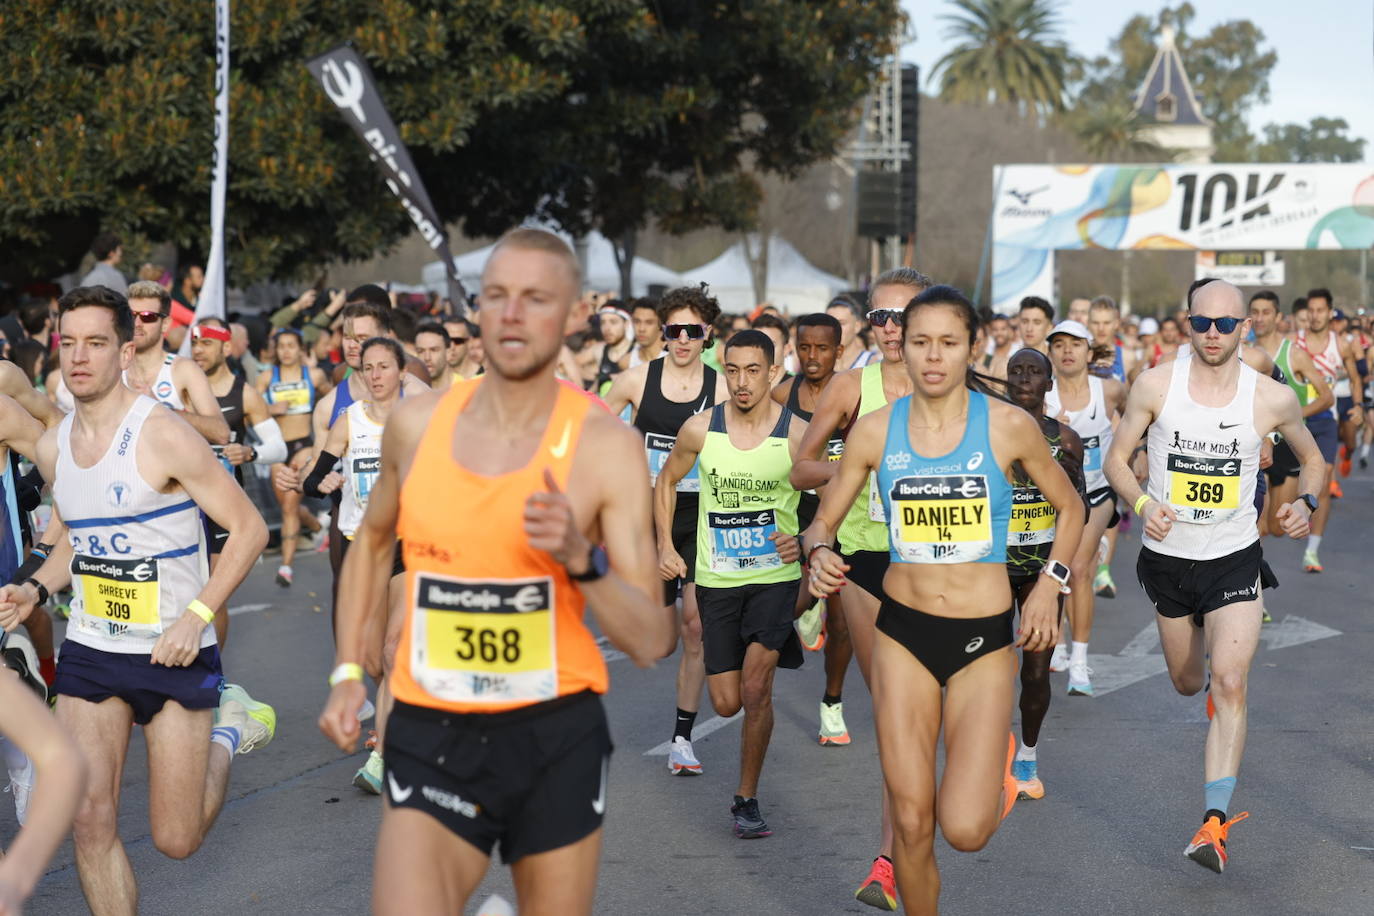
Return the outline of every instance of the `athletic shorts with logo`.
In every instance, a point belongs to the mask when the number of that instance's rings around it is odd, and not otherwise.
[[[170,699],[187,709],[216,709],[224,681],[218,646],[203,647],[189,666],[168,666],[151,663],[151,654],[129,654],[99,650],[68,639],[62,645],[57,665],[54,693],[98,703],[114,697],[132,708],[134,722],[146,726]]]
[[[706,674],[711,675],[741,670],[749,644],[755,642],[780,653],[778,668],[801,668],[803,659],[802,649],[793,624],[800,580],[779,583],[738,585],[726,588],[697,586],[697,600],[701,618]]]
[[[1229,555],[1207,560],[1197,560],[1168,556],[1142,547],[1137,564],[1138,581],[1160,616],[1171,618],[1192,617],[1195,625],[1201,627],[1206,614],[1230,604],[1256,600],[1262,588],[1277,587],[1278,581],[1263,558],[1259,540]]]
[[[504,863],[571,845],[600,828],[606,808],[608,765],[613,748],[601,699],[596,693],[584,692],[507,712],[462,714],[397,702],[387,723],[383,793],[391,807],[412,809],[428,814],[453,833],[489,856],[498,843]]]
[[[1113,507],[1113,512],[1106,527],[1110,529],[1115,528],[1120,520],[1120,514],[1116,506],[1117,495],[1114,489],[1109,486],[1096,489],[1087,493],[1088,507],[1089,513],[1102,503],[1110,501]]]

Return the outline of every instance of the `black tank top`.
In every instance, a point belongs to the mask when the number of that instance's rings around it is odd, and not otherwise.
[[[222,416],[230,430],[230,441],[239,444],[245,444],[247,434],[243,395],[245,381],[242,376],[235,375],[229,392],[225,395],[216,397]],[[241,485],[243,481],[241,465],[233,468],[235,477]]]
[[[797,376],[789,392],[785,406],[794,414],[809,423],[813,420],[813,413],[802,409],[799,402],[799,389],[805,382],[802,376]],[[827,458],[832,461],[838,461],[843,454],[845,435],[848,431],[847,427],[843,432],[839,430],[833,431],[831,438],[827,441]]]
[[[622,371],[617,361],[610,356],[610,346],[605,346],[602,351],[596,380],[594,384],[593,391],[600,394],[602,387]]]
[[[712,406],[716,388],[716,371],[703,364],[703,376],[702,387],[692,400],[685,402],[670,401],[662,395],[662,376],[665,359],[657,359],[650,363],[647,371],[645,385],[639,409],[634,419],[634,424],[641,432],[676,437],[683,424],[694,415]]]

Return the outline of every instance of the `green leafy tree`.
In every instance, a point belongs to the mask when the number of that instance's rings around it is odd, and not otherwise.
[[[1065,124],[1072,130],[1086,152],[1098,160],[1117,160],[1134,161],[1146,159],[1169,159],[1169,152],[1140,134],[1142,123],[1132,105],[1119,101],[1112,101],[1101,104],[1078,106],[1066,115]]]
[[[230,179],[226,227],[231,282],[288,277],[329,261],[367,258],[399,241],[411,226],[357,140],[304,68],[304,60],[348,38],[367,59],[440,214],[470,235],[496,234],[530,216],[550,218],[574,233],[595,227],[622,241],[651,220],[675,232],[716,224],[732,230],[751,227],[760,195],[758,173],[790,176],[837,151],[891,43],[899,15],[896,0],[663,5],[619,0],[235,0],[232,16]],[[211,6],[203,0],[128,5],[118,0],[26,0],[0,9],[0,223],[0,279],[23,280],[73,269],[99,227],[175,244],[184,255],[199,256],[207,249],[214,53]]]
[[[1342,118],[1314,117],[1308,125],[1294,124],[1269,124],[1264,129],[1264,141],[1257,149],[1257,160],[1267,162],[1357,162],[1363,159],[1366,139],[1348,137],[1349,124]]]
[[[1277,61],[1277,53],[1265,46],[1266,36],[1251,20],[1239,19],[1219,24],[1203,36],[1192,36],[1187,28],[1196,15],[1192,4],[1184,2],[1174,7],[1164,7],[1155,18],[1144,15],[1132,16],[1111,44],[1111,54],[1094,59],[1085,66],[1082,84],[1077,87],[1075,106],[1133,104],[1134,93],[1141,85],[1158,48],[1160,28],[1168,23],[1176,29],[1175,43],[1205,115],[1214,122],[1213,137],[1217,161],[1242,161],[1251,157],[1254,139],[1246,123],[1253,106],[1269,102],[1269,77]]]
[[[939,79],[941,97],[947,101],[980,104],[993,103],[1011,104],[1019,109],[1049,112],[1063,109],[1067,84],[1075,63],[1067,46],[1059,38],[1059,23],[1050,0],[950,0],[960,12],[942,17],[951,24],[946,37],[958,42],[931,70],[931,80]]]

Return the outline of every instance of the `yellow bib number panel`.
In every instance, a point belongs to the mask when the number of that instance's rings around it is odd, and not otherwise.
[[[72,557],[71,572],[79,580],[84,614],[118,627],[161,630],[158,562],[153,559],[94,558],[77,554]]]
[[[1013,502],[1008,531],[1008,546],[1019,546],[1052,543],[1055,537],[1056,515],[1052,505],[1047,502],[1037,487],[1026,487],[1013,489]]]
[[[895,481],[890,496],[893,517],[890,526],[892,544],[898,555],[908,562],[947,563],[971,562],[989,554],[992,549],[991,509],[986,478],[980,474],[903,478]]]
[[[1167,457],[1167,470],[1168,502],[1175,510],[1181,521],[1203,524],[1213,524],[1223,520],[1239,507],[1242,462],[1237,458],[1217,458],[1188,456],[1171,453]]]
[[[413,599],[412,668],[420,684],[440,699],[462,702],[528,702],[554,698],[557,686],[554,631],[554,585],[548,578],[474,582],[425,573],[416,575]]]

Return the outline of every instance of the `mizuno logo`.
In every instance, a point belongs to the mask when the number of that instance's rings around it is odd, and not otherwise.
[[[1029,206],[1032,197],[1048,189],[1048,185],[1028,191],[1020,191],[1013,189],[1009,189],[1007,193],[1015,198],[1020,202],[1022,206]]]
[[[410,797],[414,790],[412,786],[402,790],[396,780],[394,773],[387,773],[391,798],[393,803],[398,805],[403,803]]]
[[[571,429],[571,421],[566,421],[558,444],[552,447],[550,451],[554,458],[561,459],[565,457],[567,453],[569,445]]]
[[[606,791],[607,773],[609,761],[609,757],[603,757],[603,762],[599,793],[598,797],[590,802],[595,813],[599,816],[604,814],[606,805]]]

